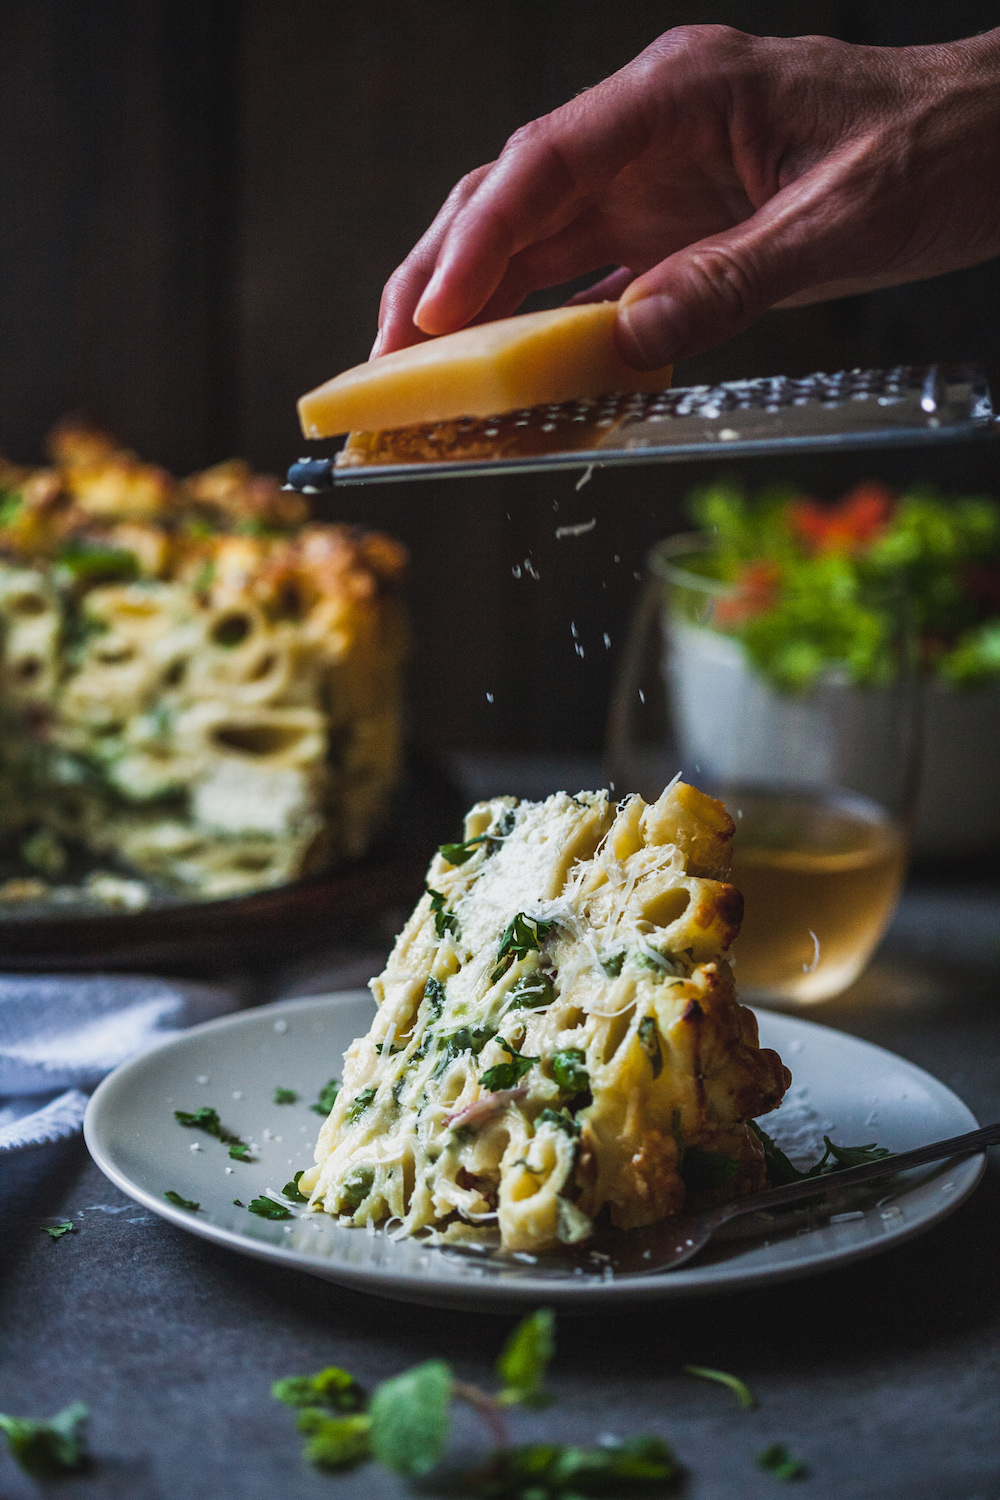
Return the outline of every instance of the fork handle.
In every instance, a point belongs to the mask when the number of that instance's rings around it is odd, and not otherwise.
[[[976,1154],[989,1145],[1000,1144],[1000,1122],[970,1132],[837,1172],[825,1177],[809,1179],[766,1190],[749,1198],[741,1199],[725,1206],[727,1220],[748,1213],[768,1210],[858,1185],[924,1164],[951,1157],[956,1158]]]

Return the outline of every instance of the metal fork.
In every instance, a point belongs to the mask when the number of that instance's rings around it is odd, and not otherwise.
[[[980,1153],[986,1146],[1000,1144],[1000,1122],[971,1132],[837,1172],[821,1178],[809,1178],[699,1212],[680,1216],[643,1232],[629,1231],[627,1246],[619,1244],[610,1258],[617,1273],[650,1274],[671,1270],[694,1258],[724,1225],[744,1215],[781,1209],[808,1200],[839,1199],[858,1186],[945,1158],[957,1159]]]

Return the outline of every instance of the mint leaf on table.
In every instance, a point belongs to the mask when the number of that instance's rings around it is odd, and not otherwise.
[[[310,1106],[311,1110],[325,1118],[330,1114],[340,1090],[340,1081],[333,1077],[323,1087],[320,1091],[317,1102]]]
[[[759,1454],[756,1459],[757,1465],[777,1478],[786,1481],[790,1481],[805,1477],[807,1473],[806,1464],[791,1455],[786,1444],[777,1442],[770,1445]]]
[[[554,1313],[548,1309],[538,1309],[519,1324],[508,1339],[496,1363],[496,1372],[503,1388],[498,1399],[504,1405],[516,1404],[533,1405],[543,1404],[545,1400],[543,1388],[546,1373],[554,1351]]]
[[[43,1226],[44,1232],[48,1234],[52,1240],[56,1240],[69,1233],[76,1233],[75,1226],[72,1220],[66,1220],[56,1225],[48,1226]]]
[[[293,1217],[290,1210],[272,1199],[263,1196],[259,1196],[252,1199],[247,1206],[248,1211],[260,1217],[272,1220],[279,1220]]]
[[[270,1391],[275,1398],[286,1405],[298,1408],[325,1407],[338,1412],[356,1412],[364,1406],[365,1398],[363,1389],[350,1373],[338,1367],[328,1367],[313,1376],[294,1376],[274,1381]]]
[[[757,1404],[755,1396],[747,1384],[736,1376],[727,1372],[708,1367],[685,1364],[682,1369],[690,1375],[725,1386],[733,1392],[742,1408],[747,1410],[754,1409]]]
[[[304,1458],[320,1469],[341,1470],[355,1466],[371,1457],[370,1419],[367,1414],[360,1413],[348,1416],[330,1417],[322,1410],[312,1407],[300,1411],[296,1424],[300,1432],[310,1437],[303,1451]]]
[[[188,1211],[195,1212],[200,1209],[200,1203],[196,1201],[186,1199],[174,1190],[166,1190],[163,1195],[166,1200],[174,1206]]]
[[[308,1203],[308,1195],[303,1195],[299,1188],[299,1183],[305,1169],[301,1169],[294,1174],[291,1181],[285,1184],[282,1190],[282,1194],[294,1202]]]
[[[83,1403],[75,1402],[47,1421],[39,1421],[0,1414],[0,1430],[5,1434],[11,1455],[22,1469],[34,1478],[45,1479],[81,1469],[87,1460],[85,1431],[88,1409]]]
[[[406,1476],[418,1476],[426,1473],[437,1464],[444,1450],[450,1423],[449,1410],[453,1389],[451,1368],[443,1361],[431,1360],[381,1384],[374,1393],[369,1404],[371,1427],[371,1447],[373,1456],[387,1467]]]
[[[277,1086],[274,1091],[273,1102],[277,1105],[294,1105],[298,1100],[298,1095],[296,1091],[290,1088]]]
[[[659,1495],[679,1477],[679,1468],[668,1445],[657,1437],[637,1437],[627,1441],[595,1447],[582,1447],[540,1443],[497,1450],[466,1493],[484,1500],[522,1500],[526,1495],[538,1500],[611,1495]]]
[[[250,1154],[250,1146],[240,1140],[229,1145],[229,1157],[234,1160],[249,1162],[256,1160]]]

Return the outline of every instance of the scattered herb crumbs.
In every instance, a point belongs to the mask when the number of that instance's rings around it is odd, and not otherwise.
[[[246,1143],[240,1142],[235,1142],[229,1145],[229,1157],[234,1160],[248,1162],[256,1160],[250,1154],[250,1148]]]
[[[252,1199],[247,1206],[248,1211],[263,1218],[274,1220],[286,1219],[292,1217],[291,1211],[286,1207],[269,1198],[261,1196]]]
[[[11,1455],[23,1471],[37,1479],[54,1478],[63,1473],[78,1471],[88,1462],[85,1433],[88,1409],[82,1402],[75,1402],[47,1421],[18,1418],[0,1413],[0,1430],[5,1434]]]
[[[283,1195],[292,1201],[305,1203],[309,1201],[307,1195],[302,1194],[299,1188],[299,1182],[305,1169],[301,1169],[294,1174],[291,1181],[285,1184],[282,1190]]]
[[[232,1200],[233,1205],[243,1208],[246,1206],[237,1197]]]
[[[757,1457],[756,1461],[759,1467],[781,1480],[790,1481],[805,1477],[808,1471],[804,1463],[791,1455],[786,1445],[782,1443],[773,1443],[763,1450]]]
[[[44,1232],[48,1234],[52,1240],[56,1240],[67,1234],[76,1232],[74,1223],[71,1219],[52,1226],[43,1226]]]
[[[317,1102],[310,1106],[311,1110],[325,1118],[330,1114],[340,1090],[340,1081],[336,1078],[331,1078],[320,1091]]]
[[[200,1210],[200,1203],[196,1201],[186,1199],[173,1190],[166,1190],[163,1195],[166,1200],[175,1206],[193,1212]]]
[[[273,1102],[277,1105],[292,1105],[298,1102],[298,1093],[293,1089],[279,1086],[275,1088]]]
[[[509,1337],[496,1363],[496,1372],[503,1388],[497,1399],[504,1405],[518,1404],[535,1406],[545,1404],[544,1381],[554,1350],[554,1315],[550,1309],[539,1309],[522,1321]]]
[[[757,1404],[755,1396],[746,1383],[737,1377],[727,1372],[707,1367],[685,1364],[682,1368],[687,1374],[723,1385],[733,1392],[742,1408],[747,1410],[754,1409]]]
[[[584,1497],[629,1494],[661,1495],[679,1476],[680,1470],[667,1443],[656,1436],[639,1436],[623,1442],[587,1447],[540,1443],[498,1450],[464,1493],[481,1500],[536,1500],[580,1500]]]
[[[242,1144],[240,1137],[224,1129],[217,1110],[211,1107],[204,1106],[192,1112],[174,1110],[174,1117],[182,1127],[199,1129],[228,1144]]]

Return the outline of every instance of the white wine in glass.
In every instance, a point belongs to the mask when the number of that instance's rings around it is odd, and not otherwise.
[[[646,586],[613,702],[608,741],[609,772],[619,793],[635,790],[653,798],[676,772],[724,801],[736,823],[732,880],[744,895],[744,922],[734,954],[741,997],[757,1002],[808,1004],[839,994],[861,973],[891,919],[906,872],[909,818],[916,792],[918,694],[905,599],[884,592],[877,604],[887,622],[891,675],[878,685],[858,686],[837,668],[822,672],[807,692],[784,692],[753,666],[740,641],[720,627],[730,586],[711,575],[712,538],[686,535],[661,544],[650,554]]]

